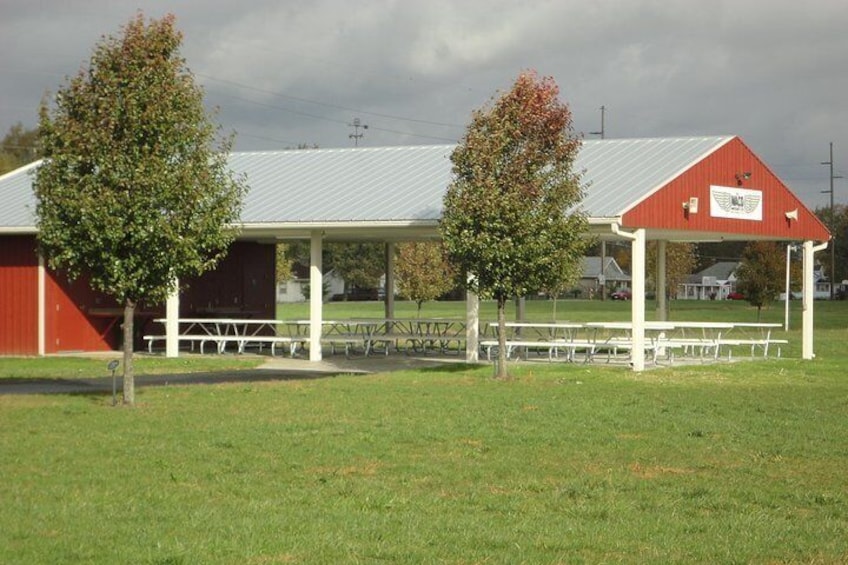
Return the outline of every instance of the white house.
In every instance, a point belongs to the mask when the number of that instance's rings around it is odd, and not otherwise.
[[[720,300],[725,299],[736,290],[736,271],[741,263],[738,262],[719,262],[703,270],[688,277],[686,282],[678,286],[677,299],[692,299],[699,300],[716,299]]]
[[[309,275],[309,267],[301,265],[293,265],[292,271],[293,277],[287,281],[277,284],[276,299],[277,303],[285,303],[304,302],[308,300],[308,289],[310,280]],[[324,301],[329,300],[332,296],[344,293],[344,280],[339,277],[333,269],[323,274]]]

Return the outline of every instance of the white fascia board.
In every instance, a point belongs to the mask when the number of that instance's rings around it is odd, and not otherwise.
[[[15,176],[28,171],[37,167],[43,163],[43,158],[38,160],[30,163],[8,172],[4,174],[0,175],[0,181],[4,180],[5,178]]]
[[[36,235],[39,231],[36,226],[16,226],[12,227],[0,227],[0,235]]]
[[[438,238],[438,221],[432,220],[398,220],[390,221],[312,222],[298,222],[247,224],[240,227],[239,238],[248,239],[252,237],[274,237],[280,239],[301,239],[316,231],[320,231],[324,233],[325,238],[329,240],[335,237],[356,239],[411,240],[424,238],[429,239]]]

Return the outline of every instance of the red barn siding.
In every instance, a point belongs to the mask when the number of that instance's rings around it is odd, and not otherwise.
[[[45,347],[47,353],[53,353],[71,351],[108,351],[118,349],[120,344],[120,322],[114,317],[97,317],[86,314],[90,310],[100,308],[112,308],[117,306],[113,300],[91,289],[86,278],[80,278],[70,283],[64,274],[49,271],[45,287]]]
[[[743,235],[761,238],[792,240],[811,240],[824,241],[830,238],[826,228],[802,203],[739,138],[735,138],[624,214],[621,222],[625,227],[670,230],[710,232]],[[759,190],[763,193],[763,221],[716,218],[710,216],[710,185]],[[685,214],[682,203],[688,201],[690,197],[698,197],[700,210],[695,214]],[[784,213],[796,209],[800,212],[798,221],[788,222]],[[751,172],[751,178],[738,183],[736,173]]]
[[[0,239],[0,354],[25,355],[38,355],[38,263],[35,236],[5,236]]]

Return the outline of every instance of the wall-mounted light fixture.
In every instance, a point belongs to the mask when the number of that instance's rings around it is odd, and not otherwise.
[[[698,197],[690,197],[688,201],[684,201],[682,204],[685,216],[689,216],[690,214],[694,214],[698,213],[699,200]]]
[[[753,174],[749,171],[745,171],[747,172],[736,173],[735,177],[737,182],[738,183],[736,184],[741,186],[744,180],[749,180]]]

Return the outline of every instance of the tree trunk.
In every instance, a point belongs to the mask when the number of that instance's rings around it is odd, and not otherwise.
[[[124,306],[123,329],[123,403],[126,405],[134,405],[135,397],[133,356],[134,342],[133,334],[135,303],[133,300],[127,299]]]
[[[507,371],[506,325],[506,319],[505,312],[506,298],[498,297],[497,301],[498,315],[498,346],[497,369],[495,379],[505,380],[509,378]]]

